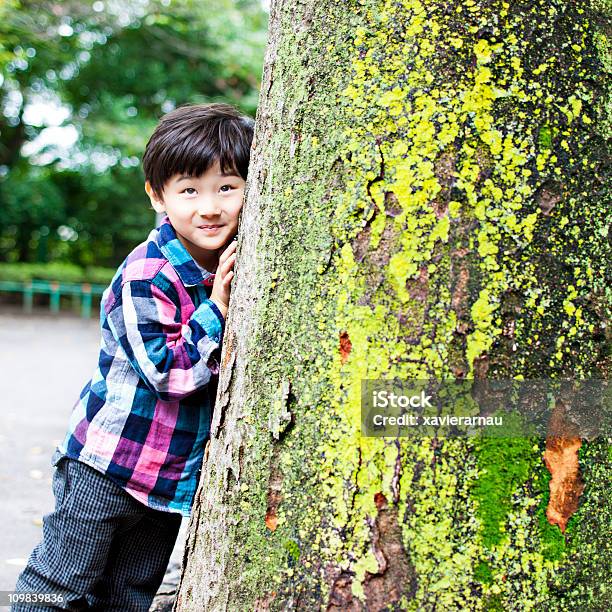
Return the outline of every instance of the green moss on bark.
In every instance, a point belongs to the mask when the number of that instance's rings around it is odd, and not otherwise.
[[[476,450],[480,476],[474,485],[473,494],[478,501],[478,513],[483,531],[482,540],[485,547],[489,548],[499,543],[503,536],[502,529],[511,508],[512,494],[524,484],[534,468],[534,464],[540,456],[540,450],[536,443],[534,452],[534,439],[526,438],[484,438],[478,442]]]

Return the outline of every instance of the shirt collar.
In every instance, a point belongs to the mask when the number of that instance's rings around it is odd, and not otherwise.
[[[177,237],[174,229],[170,222],[169,217],[165,216],[157,229],[156,241],[158,246],[163,254],[172,266],[185,286],[192,286],[201,284],[212,285],[215,275],[211,273],[197,263]]]

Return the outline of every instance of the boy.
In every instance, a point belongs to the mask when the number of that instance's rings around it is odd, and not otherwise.
[[[164,116],[149,140],[143,159],[146,191],[156,212],[166,214],[161,224],[121,264],[101,300],[101,341],[98,366],[73,409],[67,434],[53,455],[55,510],[43,518],[43,540],[34,549],[15,587],[25,603],[17,603],[11,610],[54,610],[147,611],[162,580],[178,533],[182,516],[189,516],[198,481],[205,443],[208,437],[219,369],[220,351],[233,275],[237,229],[247,174],[254,121],[226,104],[184,106]],[[28,594],[60,593],[62,602],[40,599],[46,606],[27,604]]]

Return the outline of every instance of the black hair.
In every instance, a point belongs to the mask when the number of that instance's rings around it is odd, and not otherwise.
[[[201,176],[218,160],[222,173],[237,173],[246,181],[255,121],[231,105],[223,103],[211,103],[182,106],[163,116],[147,143],[143,159],[143,166],[145,177],[158,197],[162,195],[165,183],[176,174],[183,174],[191,176]]]

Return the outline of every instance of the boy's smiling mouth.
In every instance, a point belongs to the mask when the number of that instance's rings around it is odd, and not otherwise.
[[[202,225],[198,227],[200,229],[206,233],[215,233],[220,230],[223,226],[221,225]]]

